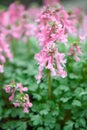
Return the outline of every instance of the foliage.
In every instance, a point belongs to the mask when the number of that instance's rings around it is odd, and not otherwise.
[[[28,43],[23,45],[21,40],[20,42],[15,41],[15,44],[17,44],[16,52],[14,55],[14,60],[5,64],[5,69],[4,73],[0,75],[0,106],[0,129],[5,130],[25,130],[29,129],[36,130],[67,130],[86,130],[87,128],[87,58],[86,54],[87,50],[87,43],[82,43],[83,54],[81,58],[81,61],[77,62],[75,61],[73,57],[66,57],[67,59],[66,69],[68,74],[67,73],[67,77],[63,79],[57,76],[53,77],[51,80],[51,86],[52,90],[51,97],[49,100],[48,94],[47,71],[44,71],[44,76],[40,84],[37,84],[36,81],[35,76],[36,76],[38,72],[37,68],[38,68],[37,64],[33,57],[39,50],[37,46],[37,40],[34,38],[30,38]],[[11,105],[8,99],[9,95],[5,93],[4,86],[5,85],[11,82],[13,79],[17,82],[21,82],[24,86],[28,86],[30,98],[33,104],[33,106],[29,112],[29,114],[27,114],[23,113],[22,108],[14,108],[12,104]],[[30,44],[30,51],[27,51],[27,44]],[[66,51],[64,47],[61,45],[62,51],[63,49]],[[72,42],[72,38],[70,38],[70,42]]]

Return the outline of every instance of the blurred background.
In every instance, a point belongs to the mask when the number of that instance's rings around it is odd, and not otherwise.
[[[72,8],[78,7],[83,8],[87,13],[87,0],[60,0],[60,2],[66,7],[64,8],[70,9],[74,9]],[[43,1],[42,3],[42,0],[18,0],[18,1],[23,4],[27,7],[29,7],[29,5],[35,3],[41,5],[42,5]],[[17,0],[0,0],[0,6],[3,7],[1,6],[6,6],[6,7],[10,5],[8,4],[12,4],[10,3],[17,1]]]

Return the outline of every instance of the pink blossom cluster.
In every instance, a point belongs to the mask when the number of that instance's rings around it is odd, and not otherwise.
[[[72,45],[71,44],[68,55],[71,56],[71,55],[74,56],[74,57],[77,62],[80,61],[79,55],[83,54],[82,53],[80,46],[79,46],[76,44]]]
[[[47,44],[47,43],[51,41],[51,42],[55,42],[56,41],[66,43],[67,41],[67,39],[68,35],[73,33],[76,32],[76,28],[74,23],[72,23],[72,19],[71,21],[70,17],[66,11],[61,7],[58,9],[48,7],[46,8],[42,11],[40,16],[39,17],[37,21],[38,21],[38,24],[39,22],[37,29],[38,27],[37,38],[38,36],[40,46],[42,47]]]
[[[5,36],[14,38],[19,40],[20,38],[27,35],[28,36],[34,35],[33,34],[35,30],[35,28],[34,24],[30,23],[29,15],[28,12],[29,14],[28,10],[25,9],[23,5],[19,5],[16,3],[14,3],[10,5],[8,9],[9,10],[3,11],[1,12],[0,23],[0,33],[3,33]],[[30,29],[30,34],[29,32]]]
[[[71,11],[66,12],[63,7],[60,3],[61,3],[60,0],[43,0],[44,5],[53,7],[54,6],[58,7],[59,8],[61,7],[61,10],[59,9],[58,14],[59,14],[61,19],[60,20],[65,27],[65,30],[72,34],[72,36],[77,36],[80,40],[81,42],[87,38],[87,32],[86,28],[87,24],[87,16],[83,10],[83,9],[79,7],[75,8]]]
[[[66,61],[65,59],[64,61],[64,55],[65,57],[64,53],[60,53],[57,48],[56,44],[52,42],[50,42],[50,43],[44,46],[40,52],[35,55],[35,59],[38,61],[39,67],[39,73],[36,77],[38,83],[39,83],[42,77],[42,73],[44,68],[49,69],[51,73],[52,76],[56,76],[57,74],[63,78],[66,77],[67,74],[65,70],[64,69]]]
[[[29,112],[28,108],[30,107],[31,108],[32,107],[32,103],[30,102],[29,95],[24,93],[24,92],[28,91],[28,88],[26,87],[22,87],[24,86],[20,83],[18,83],[16,84],[13,80],[10,85],[6,85],[5,87],[5,91],[10,94],[11,94],[9,98],[9,101],[11,101],[15,107],[23,107],[25,113],[28,113]]]
[[[10,48],[8,41],[7,39],[7,42],[5,36],[2,32],[0,35],[0,73],[3,73],[4,69],[4,63],[6,62],[6,58],[10,59],[11,60],[12,60],[12,56],[13,57],[11,53]]]
[[[30,22],[32,21],[29,18],[29,10],[26,10],[23,5],[19,5],[16,3],[14,3],[10,5],[8,9],[9,10],[4,10],[0,11],[0,65],[4,65],[5,61],[6,63],[6,58],[9,58],[7,59],[12,60],[13,56],[11,52],[10,45],[10,44],[13,38],[14,39],[18,39],[16,40],[24,39],[25,43],[30,35],[31,36],[35,35],[36,28],[34,24]],[[0,73],[2,72],[0,69]]]
[[[85,41],[83,40],[87,39],[87,15],[85,15],[82,20],[82,23],[79,29],[79,36],[81,41]]]
[[[41,51],[37,54],[35,55],[35,59],[36,59],[39,65],[39,73],[36,78],[39,83],[42,77],[42,73],[44,68],[47,69],[49,69],[51,73],[51,75],[58,75],[64,78],[67,74],[66,75],[66,71],[64,71],[64,67],[65,67],[66,60],[64,59],[65,55],[64,53],[60,53],[58,50],[57,45],[60,42],[65,43],[63,44],[67,43],[68,37],[72,33],[77,31],[75,25],[73,24],[71,19],[68,14],[62,7],[57,9],[56,9],[52,7],[46,7],[42,12],[37,21],[38,23],[38,27],[37,36],[39,40],[39,44],[41,48]]]
[[[73,35],[73,36],[76,35],[80,40],[82,43],[87,37],[87,28],[86,30],[87,24],[87,16],[84,11],[80,8],[75,8],[74,10],[69,12],[70,18],[77,28],[76,34],[75,32]]]
[[[78,30],[78,26],[80,26],[83,15],[83,10],[82,9],[78,7],[79,8],[75,8],[72,10],[68,11],[69,16],[73,23],[76,25],[76,26]]]

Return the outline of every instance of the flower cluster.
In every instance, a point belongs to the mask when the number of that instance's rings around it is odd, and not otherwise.
[[[72,45],[71,44],[68,55],[71,56],[71,55],[74,56],[74,57],[76,61],[80,61],[79,55],[83,53],[82,52],[80,46],[79,47],[76,43]]]
[[[57,74],[63,78],[66,77],[67,74],[65,70],[64,72],[64,68],[66,61],[65,59],[64,61],[64,55],[65,57],[64,53],[59,53],[59,52],[56,45],[54,44],[56,43],[50,42],[49,44],[45,45],[41,51],[37,54],[36,53],[35,58],[38,62],[39,66],[39,73],[36,78],[38,82],[39,83],[42,77],[42,72],[44,68],[49,69],[51,73],[52,76],[58,75]]]
[[[13,56],[11,52],[10,45],[10,44],[13,38],[14,39],[20,40],[21,38],[26,42],[29,36],[31,36],[35,35],[36,28],[34,24],[30,22],[32,21],[29,18],[29,10],[25,10],[24,6],[23,5],[19,5],[16,3],[14,3],[10,5],[8,9],[9,10],[3,11],[5,10],[0,11],[0,64],[3,65],[4,65],[4,64],[6,60],[7,57],[10,60],[12,60]]]
[[[76,33],[72,34],[75,36],[76,35],[79,39],[81,42],[85,40],[87,37],[87,28],[86,30],[87,24],[87,16],[81,8],[76,8],[72,11],[69,11],[68,13],[70,17],[70,18],[76,27],[77,28]]]
[[[38,20],[37,20],[39,24],[38,26],[38,30],[37,37],[38,37],[40,46],[42,47],[48,43],[48,42],[53,41],[53,42],[57,40],[64,41],[64,43],[67,39],[66,40],[66,35],[64,34],[63,25],[61,24],[59,20],[57,20],[55,14],[56,16],[56,11],[53,11],[47,8],[46,7],[45,11],[42,12]]]
[[[28,88],[26,87],[22,87],[24,86],[20,83],[18,83],[16,84],[13,80],[10,85],[6,85],[5,87],[5,91],[10,94],[11,94],[9,98],[9,101],[11,101],[15,107],[23,107],[25,113],[28,113],[28,108],[30,107],[31,108],[32,107],[32,103],[30,102],[29,95],[24,93],[24,92],[28,91]]]
[[[24,6],[23,5],[19,5],[16,3],[14,3],[10,5],[7,11],[3,11],[1,12],[0,23],[0,33],[3,33],[5,36],[14,38],[18,40],[19,39],[24,36],[26,36],[26,34],[27,30],[28,32],[30,28],[30,31],[32,28],[32,32],[34,28],[35,30],[35,28],[34,24],[31,23],[29,17],[28,10],[25,10]],[[30,36],[32,35],[31,31],[27,35]],[[27,27],[28,25],[28,29]]]
[[[64,70],[65,65],[66,61],[65,59],[64,61],[64,53],[60,53],[57,48],[57,44],[59,44],[59,42],[66,43],[67,43],[67,40],[68,36],[74,32],[76,32],[76,29],[69,16],[67,12],[61,7],[58,9],[51,7],[52,8],[48,7],[44,9],[39,17],[38,22],[38,27],[37,36],[39,40],[39,44],[42,50],[37,54],[36,53],[35,58],[38,62],[39,66],[39,75],[36,77],[39,83],[42,76],[42,72],[44,68],[48,69],[50,70],[52,75],[57,75],[57,74],[62,77],[64,77],[66,76],[66,72]]]
[[[6,61],[6,58],[8,58],[8,59],[12,60],[12,58],[13,57],[10,50],[10,46],[9,46],[8,40],[6,41],[5,35],[3,33],[0,34],[0,63],[1,65],[0,66],[2,66],[3,69],[3,66]],[[4,71],[0,71],[0,73]],[[1,67],[0,67],[1,68]]]
[[[87,37],[87,28],[86,30],[87,26],[87,16],[86,14],[83,18],[81,26],[79,30],[79,36],[81,41],[85,40]]]

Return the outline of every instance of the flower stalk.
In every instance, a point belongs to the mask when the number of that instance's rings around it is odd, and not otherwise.
[[[51,74],[49,69],[48,78],[48,98],[51,99],[52,98],[52,94],[51,85]]]

